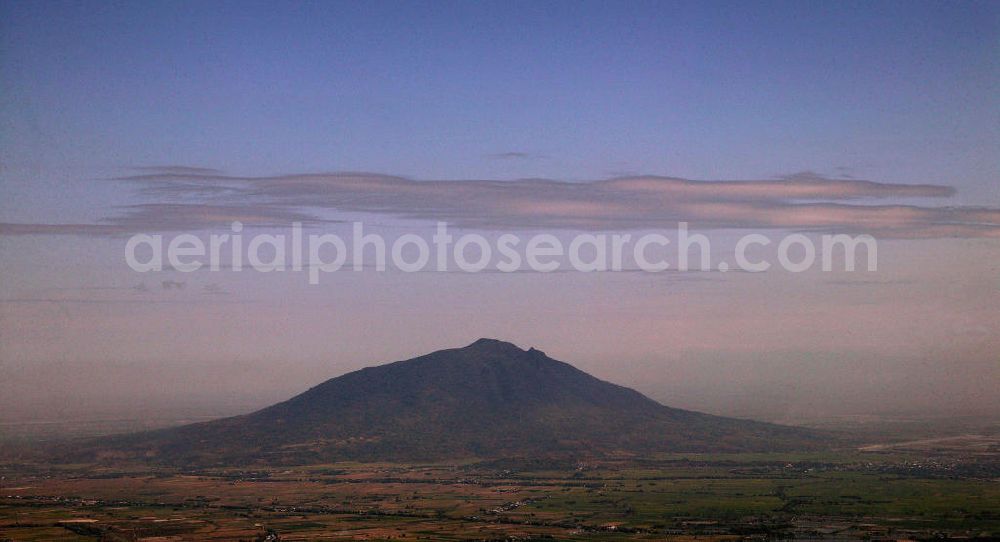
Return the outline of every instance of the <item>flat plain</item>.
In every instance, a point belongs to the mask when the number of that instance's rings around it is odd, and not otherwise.
[[[351,463],[289,467],[233,468],[186,470],[130,466],[4,464],[4,485],[0,494],[0,540],[515,540],[538,539],[573,540],[917,539],[958,537],[981,538],[1000,532],[1000,438],[977,436],[963,449],[960,439],[921,443],[918,451],[909,443],[851,451],[793,454],[671,454],[586,460],[520,459],[417,464]]]

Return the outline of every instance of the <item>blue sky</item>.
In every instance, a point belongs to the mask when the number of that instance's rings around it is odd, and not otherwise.
[[[144,165],[195,164],[245,174],[357,170],[424,178],[519,178],[595,179],[623,173],[657,174],[706,179],[764,178],[806,170],[832,175],[844,173],[889,182],[933,182],[955,185],[969,202],[1000,203],[993,177],[998,165],[998,9],[991,3],[570,3],[193,3],[145,4],[4,3],[4,161],[10,183],[21,166],[87,172]],[[491,154],[524,152],[534,159],[497,160]]]
[[[343,370],[491,335],[539,348],[660,398],[680,397],[688,406],[728,413],[715,399],[737,392],[681,388],[678,381],[716,382],[721,367],[742,367],[755,395],[781,396],[789,373],[856,394],[866,389],[862,366],[879,368],[875,382],[900,382],[899,407],[930,382],[954,378],[938,388],[980,406],[997,392],[980,388],[996,378],[1000,296],[995,280],[998,242],[951,233],[932,239],[885,242],[879,274],[848,288],[821,276],[718,279],[663,285],[648,276],[615,276],[599,282],[579,277],[336,277],[325,291],[302,291],[297,278],[188,276],[189,289],[147,292],[137,306],[136,277],[121,265],[121,239],[41,234],[3,235],[3,223],[93,225],[141,199],[143,185],[106,180],[146,172],[150,166],[198,166],[281,184],[286,174],[353,171],[399,176],[388,188],[412,189],[407,180],[458,180],[475,192],[485,180],[598,181],[618,176],[657,175],[697,180],[766,180],[809,171],[808,179],[862,179],[888,184],[932,184],[956,189],[953,198],[885,201],[915,204],[934,216],[938,207],[960,206],[948,219],[973,220],[969,206],[1000,207],[1000,5],[995,2],[409,2],[174,2],[0,2],[0,10],[0,337],[1,397],[26,402],[24,388],[83,370],[103,381],[174,382],[206,395],[230,392],[187,380],[190,363],[219,376],[241,367],[232,387],[259,385],[260,397],[275,400]],[[410,201],[385,194],[398,218],[411,203],[447,210],[452,203],[436,192]],[[792,209],[779,197],[743,227],[777,224]],[[334,177],[316,189],[282,196],[329,198],[341,189]],[[489,193],[476,200],[500,224],[511,206],[490,207]],[[233,295],[208,302],[197,294],[216,283]],[[540,203],[575,190],[564,186],[555,192],[535,191]],[[967,363],[958,369],[942,369],[940,358]],[[778,402],[805,408],[809,397]],[[845,372],[832,361],[840,358],[856,369]],[[95,402],[110,391],[96,386]],[[828,404],[845,404],[835,393]]]

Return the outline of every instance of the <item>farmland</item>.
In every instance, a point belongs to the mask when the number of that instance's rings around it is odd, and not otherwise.
[[[593,460],[546,459],[475,461],[419,464],[349,463],[276,468],[179,470],[145,467],[6,465],[0,503],[0,540],[388,540],[392,539],[475,540],[537,539],[581,540],[662,539],[833,538],[929,538],[937,536],[987,536],[1000,531],[1000,488],[997,459],[992,453],[920,455],[890,449],[871,452],[784,454],[680,454]]]

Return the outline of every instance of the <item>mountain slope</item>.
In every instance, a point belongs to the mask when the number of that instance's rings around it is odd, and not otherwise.
[[[83,447],[83,451],[109,457],[138,456],[168,462],[243,463],[247,462],[296,463],[341,460],[400,460],[565,453],[647,453],[659,451],[751,451],[804,449],[820,445],[819,436],[806,430],[714,416],[666,407],[633,390],[605,382],[534,349],[523,350],[512,344],[483,338],[466,347],[439,351],[417,358],[359,370],[325,382],[293,398],[248,415],[146,433],[101,439],[94,447]]]

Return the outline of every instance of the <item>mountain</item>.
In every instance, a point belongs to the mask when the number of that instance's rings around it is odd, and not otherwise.
[[[481,339],[463,348],[442,350],[412,359],[363,369],[327,381],[291,399],[251,414],[156,431],[104,438],[75,448],[74,453],[109,459],[130,457],[177,464],[311,463],[338,460],[404,460],[568,454],[648,453],[663,451],[772,451],[813,448],[823,444],[822,436],[802,429],[708,415],[664,406],[631,389],[605,382],[534,349],[524,350],[512,344],[492,339]]]

